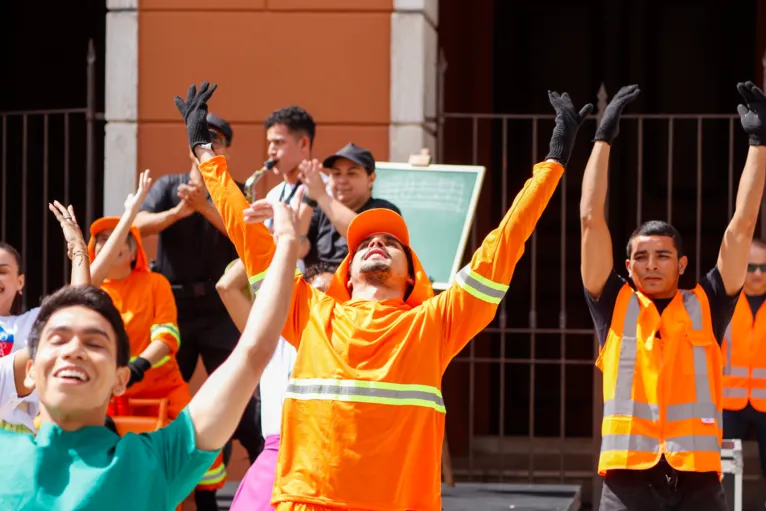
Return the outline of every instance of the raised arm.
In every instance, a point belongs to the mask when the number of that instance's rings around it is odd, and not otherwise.
[[[131,227],[152,184],[149,169],[139,175],[139,185],[135,194],[129,194],[124,204],[125,210],[118,223],[101,250],[95,258],[91,266],[91,280],[93,286],[100,287],[107,275],[112,264],[126,241]]]
[[[90,263],[87,246],[76,218],[73,207],[71,205],[66,208],[56,200],[53,204],[49,204],[49,208],[54,214],[61,227],[67,246],[67,253],[72,263],[70,285],[77,286],[84,286],[91,285]]]
[[[274,205],[274,232],[277,240],[275,256],[260,291],[260,299],[256,300],[250,314],[244,331],[234,351],[220,367],[211,374],[189,404],[189,412],[195,428],[197,449],[209,451],[220,449],[234,432],[244,410],[254,391],[262,373],[273,353],[287,317],[293,291],[295,267],[297,263],[299,236],[297,232],[297,215],[289,206],[280,203]]]
[[[516,264],[523,254],[526,242],[556,189],[572,150],[578,129],[593,107],[590,103],[577,112],[568,95],[549,92],[549,98],[556,111],[556,124],[550,144],[550,151],[544,162],[535,165],[532,178],[527,181],[497,228],[488,234],[468,265],[461,270],[450,288],[425,304],[432,321],[446,326],[446,334],[443,343],[443,360],[445,365],[479,332],[493,319],[498,305],[508,289]]]
[[[750,146],[745,166],[740,179],[734,214],[725,232],[718,257],[717,264],[727,295],[731,296],[740,292],[745,280],[750,247],[753,237],[763,196],[764,180],[766,176],[766,95],[750,81],[736,85],[746,104],[737,106],[742,125],[749,137]]]
[[[317,160],[303,162],[300,167],[301,175],[301,181],[306,185],[306,195],[310,202],[316,202],[316,206],[322,209],[322,210],[340,235],[345,239],[349,225],[357,213],[346,206],[338,200],[334,198],[327,193],[327,186],[321,176],[321,172],[322,164]],[[305,223],[300,227],[306,229],[300,232],[304,235],[308,233],[309,224]]]
[[[623,110],[640,92],[637,85],[631,85],[620,89],[605,109],[599,126],[596,133],[594,145],[583,176],[580,209],[581,233],[581,274],[584,286],[590,295],[598,299],[613,268],[612,242],[605,215],[605,207],[607,191],[610,147],[619,132],[619,121]]]
[[[181,97],[175,97],[175,103],[185,122],[190,147],[198,160],[200,173],[216,208],[222,219],[227,233],[244,264],[252,287],[256,293],[264,277],[274,252],[274,242],[271,234],[261,222],[245,223],[244,212],[249,206],[241,190],[228,173],[225,156],[216,156],[212,148],[211,136],[206,119],[208,108],[207,103],[217,86],[203,82],[198,92],[195,85],[190,86],[185,102]]]

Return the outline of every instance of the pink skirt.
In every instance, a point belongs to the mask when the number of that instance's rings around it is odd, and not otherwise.
[[[264,448],[253,464],[248,470],[240,484],[230,507],[230,511],[273,511],[274,507],[270,504],[275,478],[280,439],[280,435],[270,435],[265,440]]]

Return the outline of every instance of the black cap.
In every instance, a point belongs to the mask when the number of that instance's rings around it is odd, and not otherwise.
[[[375,170],[375,160],[371,152],[352,143],[349,143],[333,155],[324,160],[323,165],[326,168],[331,168],[335,161],[341,158],[347,159],[361,166],[366,170],[368,174],[372,174]]]
[[[231,127],[228,122],[212,113],[208,113],[207,117],[206,119],[209,127],[213,128],[222,133],[226,141],[226,145],[230,147],[233,135],[233,131]]]

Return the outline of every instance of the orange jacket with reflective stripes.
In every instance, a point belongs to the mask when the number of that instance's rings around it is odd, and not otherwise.
[[[746,407],[749,402],[757,411],[766,412],[766,306],[762,304],[754,318],[746,296],[743,292],[738,301],[731,321],[726,330],[722,347],[724,356],[723,379],[723,408],[727,410],[740,410]]]
[[[692,290],[680,290],[660,316],[654,303],[649,298],[625,284],[618,295],[608,336],[596,364],[603,372],[603,391],[604,403],[599,474],[615,469],[647,469],[653,467],[663,455],[673,468],[684,471],[721,473],[720,447],[722,435],[722,357],[713,329],[709,303],[703,289],[698,285]]]
[[[445,408],[440,389],[442,377],[450,360],[493,319],[528,239],[564,172],[557,163],[540,163],[500,224],[485,240],[450,288],[434,297],[427,276],[413,255],[416,282],[407,300],[391,299],[380,301],[352,299],[346,286],[349,255],[341,265],[325,295],[297,276],[295,294],[282,336],[299,350],[284,404],[278,465],[272,503],[280,510],[326,507],[372,511],[408,510],[441,511],[440,464],[444,430]],[[256,293],[274,253],[273,237],[262,224],[244,224],[242,212],[248,203],[226,170],[226,160],[220,156],[200,165],[200,172],[244,264]]]

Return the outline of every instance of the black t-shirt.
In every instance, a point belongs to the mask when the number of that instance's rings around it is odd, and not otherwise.
[[[710,306],[714,334],[720,346],[722,342],[725,331],[730,321],[739,296],[739,292],[731,296],[727,295],[718,267],[714,267],[710,272],[705,275],[699,283],[707,296]],[[627,281],[612,270],[598,300],[594,299],[586,289],[585,295],[598,337],[600,345],[604,346],[611,323],[613,312],[619,292]],[[661,314],[673,298],[652,300]],[[634,283],[628,282],[633,287]]]
[[[753,317],[755,317],[765,300],[766,302],[766,293],[761,295],[746,295]]]
[[[348,247],[344,238],[335,228],[330,220],[320,208],[316,208],[312,217],[309,231],[307,237],[312,246],[304,259],[304,263],[307,267],[319,262],[324,262],[339,265],[348,253]],[[382,208],[389,209],[401,214],[400,210],[392,203],[383,199],[371,198],[355,212],[360,213],[370,209]]]
[[[227,265],[237,257],[235,248],[226,235],[220,231],[200,214],[195,212],[189,216],[174,223],[159,234],[156,264],[154,269],[165,276],[172,285],[186,285],[206,282],[215,284],[224,273]],[[178,205],[181,200],[177,195],[177,189],[180,184],[188,184],[190,180],[190,173],[167,175],[160,177],[151,188],[140,210],[156,213],[168,210]]]

